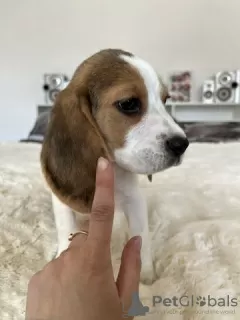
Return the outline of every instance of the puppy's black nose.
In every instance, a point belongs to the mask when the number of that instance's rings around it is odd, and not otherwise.
[[[187,138],[180,136],[174,136],[172,137],[166,141],[166,147],[170,150],[172,151],[175,156],[181,156],[185,151],[189,145],[189,142]]]

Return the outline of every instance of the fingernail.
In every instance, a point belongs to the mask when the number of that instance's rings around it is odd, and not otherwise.
[[[108,160],[102,157],[101,156],[98,160],[98,170],[102,171],[106,170],[109,164]]]
[[[134,240],[134,245],[136,249],[136,250],[140,252],[141,250],[142,244],[142,240],[141,236],[135,236],[133,242]]]

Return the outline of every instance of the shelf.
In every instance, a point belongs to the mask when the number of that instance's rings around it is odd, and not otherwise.
[[[165,105],[168,107],[173,107],[171,106],[178,107],[202,107],[206,108],[213,107],[239,107],[240,109],[240,104],[232,103],[215,103],[209,104],[198,102],[172,102]]]
[[[199,102],[180,103],[170,102],[165,105],[167,110],[178,122],[240,122],[240,104],[228,103],[224,103],[204,104]]]
[[[200,102],[180,103],[171,102],[166,104],[166,109],[172,117],[174,117],[177,121],[182,122],[240,122],[240,104],[229,103],[213,104],[204,104]],[[46,105],[39,105],[37,111],[38,115],[46,111],[50,111],[52,108],[52,106]]]
[[[37,114],[39,115],[45,112],[51,111],[52,107],[52,105],[39,105],[37,108]]]

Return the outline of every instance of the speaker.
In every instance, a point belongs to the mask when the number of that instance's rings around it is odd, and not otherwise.
[[[53,105],[59,92],[66,88],[69,82],[69,78],[64,74],[60,73],[58,74],[44,74],[44,82],[43,89],[45,93],[45,103],[48,105]]]
[[[238,71],[222,71],[217,73],[215,78],[216,90],[216,103],[239,103],[240,101],[240,70],[236,70]]]
[[[202,102],[206,104],[211,104],[215,102],[215,81],[213,80],[205,80],[203,85],[202,92]]]

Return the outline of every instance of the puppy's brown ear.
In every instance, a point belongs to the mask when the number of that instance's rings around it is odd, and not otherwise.
[[[101,156],[109,158],[109,151],[105,142],[91,113],[91,106],[87,96],[78,92],[74,89],[68,87],[59,94],[52,111],[48,128],[43,144],[41,154],[41,162],[43,173],[52,191],[66,204],[74,210],[82,212],[88,212],[91,208],[93,198],[95,189],[95,180],[97,160]]]

